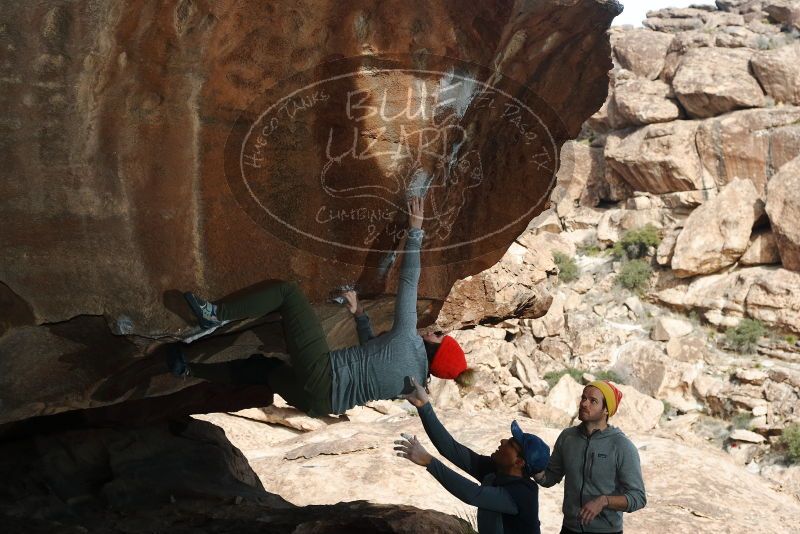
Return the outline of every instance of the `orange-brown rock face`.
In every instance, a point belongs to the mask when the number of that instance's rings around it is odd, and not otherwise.
[[[506,1],[373,1],[329,2],[197,1],[86,1],[72,2],[19,2],[0,10],[0,67],[3,79],[2,164],[0,223],[0,301],[15,313],[0,312],[3,421],[162,393],[165,387],[151,384],[139,360],[147,341],[177,332],[187,324],[171,301],[174,290],[194,290],[215,299],[267,278],[296,279],[315,304],[323,302],[333,287],[356,280],[368,297],[392,293],[397,263],[392,252],[402,247],[407,194],[427,191],[421,296],[430,300],[434,314],[456,280],[492,265],[547,201],[558,166],[558,149],[605,100],[610,62],[606,29],[620,8],[614,0]],[[68,333],[40,325],[65,321],[80,316],[102,316],[111,332],[129,337],[106,340],[89,317]],[[48,367],[46,384],[21,387],[19,368]],[[109,387],[109,376],[126,375],[126,387]]]

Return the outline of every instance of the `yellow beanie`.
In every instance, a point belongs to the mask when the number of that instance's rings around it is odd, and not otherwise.
[[[609,417],[614,415],[616,413],[622,398],[622,394],[620,390],[609,381],[595,380],[587,385],[595,387],[600,390],[604,397],[606,402],[606,406],[608,410]]]

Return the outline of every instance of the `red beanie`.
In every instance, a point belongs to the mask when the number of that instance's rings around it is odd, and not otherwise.
[[[455,339],[449,336],[444,336],[440,345],[436,352],[430,365],[430,373],[438,378],[447,379],[454,379],[464,371],[466,370],[467,366],[465,355],[463,350]]]

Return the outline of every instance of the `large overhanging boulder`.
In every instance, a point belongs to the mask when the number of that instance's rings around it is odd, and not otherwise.
[[[182,337],[192,323],[177,291],[191,289],[215,300],[269,278],[297,280],[315,305],[335,346],[355,340],[346,312],[323,304],[334,287],[356,280],[365,296],[374,299],[377,325],[388,322],[392,307],[379,302],[395,290],[397,263],[394,252],[402,246],[406,190],[429,186],[421,293],[432,304],[420,320],[430,324],[455,281],[493,265],[532,218],[543,210],[558,167],[559,149],[606,98],[611,58],[606,30],[621,8],[615,0],[440,3],[385,1],[329,2],[304,10],[293,1],[145,2],[84,0],[10,4],[2,10],[0,44],[8,50],[3,98],[8,110],[3,123],[0,236],[0,322],[2,422],[166,394],[191,384],[160,376],[162,361],[157,344]],[[239,325],[239,332],[194,347],[192,357],[208,360],[238,357],[274,347],[275,322]]]

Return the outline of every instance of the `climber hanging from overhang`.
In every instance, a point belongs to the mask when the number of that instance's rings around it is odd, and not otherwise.
[[[379,399],[394,399],[411,390],[408,377],[414,377],[418,383],[427,384],[431,374],[439,378],[454,379],[463,386],[471,382],[474,371],[468,368],[463,350],[455,339],[440,332],[422,335],[417,330],[417,290],[421,267],[420,252],[423,234],[424,197],[414,196],[408,202],[409,228],[399,279],[393,326],[388,332],[374,337],[368,315],[364,312],[354,291],[346,291],[343,296],[355,320],[360,345],[330,351],[321,323],[296,282],[276,282],[262,290],[225,303],[210,303],[189,292],[184,295],[203,328],[212,328],[228,321],[259,317],[274,312],[280,312],[290,363],[258,355],[245,359],[219,363],[194,363],[186,361],[180,344],[171,345],[168,360],[169,370],[176,376],[191,376],[211,381],[232,384],[266,384],[289,403],[311,415],[340,414],[355,406]]]

